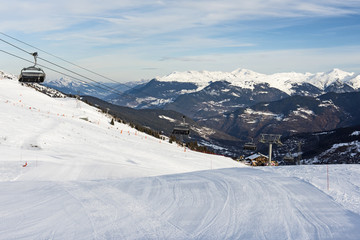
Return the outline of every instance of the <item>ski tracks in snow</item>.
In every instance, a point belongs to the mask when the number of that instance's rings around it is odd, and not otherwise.
[[[359,234],[360,216],[345,209],[328,196],[307,182],[294,178],[250,168],[233,168],[153,177],[113,180],[74,181],[54,182],[2,182],[0,188],[0,206],[8,206],[13,212],[0,208],[0,214],[3,219],[0,223],[0,239],[34,238],[59,239],[277,239],[358,239]],[[22,205],[18,208],[9,203],[15,198],[28,200],[16,201]],[[21,225],[21,231],[16,227],[8,228],[8,222]],[[12,189],[10,196],[8,189]]]
[[[140,202],[134,197],[129,195],[120,188],[104,182],[95,182],[91,181],[82,183],[72,182],[68,182],[63,184],[64,189],[79,202],[82,208],[81,210],[92,226],[93,238],[96,239],[170,239],[174,238],[181,239],[188,239],[189,236],[174,225],[168,222],[150,208],[144,202]]]

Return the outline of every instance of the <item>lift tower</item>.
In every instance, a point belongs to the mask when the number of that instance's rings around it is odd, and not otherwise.
[[[271,162],[272,148],[272,144],[275,144],[282,145],[281,141],[280,140],[281,135],[279,134],[261,134],[261,138],[260,138],[259,142],[267,144],[266,143],[270,144],[269,145],[269,161],[268,165],[271,166]]]

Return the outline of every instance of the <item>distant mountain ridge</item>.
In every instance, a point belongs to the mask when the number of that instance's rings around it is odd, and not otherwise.
[[[44,86],[50,87],[67,94],[93,96],[101,99],[105,99],[115,97],[119,97],[121,93],[122,93],[138,85],[148,82],[144,80],[133,82],[126,83],[106,82],[102,82],[99,84],[92,82],[88,83],[84,81],[72,80],[67,77],[62,77],[58,79],[48,80],[43,83]]]
[[[273,101],[281,99],[285,97],[297,95],[315,97],[330,92],[341,93],[359,91],[360,87],[360,75],[343,71],[339,69],[334,69],[328,72],[314,73],[278,73],[269,75],[257,73],[253,71],[245,69],[239,69],[232,72],[189,71],[185,72],[174,72],[166,76],[155,78],[148,83],[137,88],[136,91],[130,90],[125,92],[123,96],[118,96],[106,99],[114,104],[135,108],[162,108],[181,112],[195,118],[201,118],[197,112],[202,111],[207,116],[217,112],[233,111],[237,107],[246,107],[264,101]],[[210,112],[205,113],[206,109],[211,109]]]
[[[173,102],[181,95],[199,92],[208,87],[213,83],[221,81],[227,81],[231,87],[235,87],[239,89],[247,89],[252,91],[256,91],[256,86],[261,85],[265,85],[273,89],[277,89],[288,95],[317,96],[329,92],[344,92],[359,91],[360,87],[360,74],[348,72],[335,68],[329,72],[309,73],[301,73],[291,72],[268,74],[258,73],[254,71],[246,69],[238,69],[232,72],[210,71],[197,71],[175,72],[162,77],[157,77],[152,80],[144,80],[135,82],[121,83],[103,83],[104,85],[116,90],[116,95],[108,89],[93,83],[88,84],[83,82],[68,79],[66,77],[54,80],[46,81],[44,85],[52,87],[65,93],[87,95],[94,96],[119,105],[137,108],[160,108],[166,104]],[[124,91],[125,95],[119,96]]]
[[[218,81],[226,81],[237,87],[253,89],[255,85],[263,83],[268,83],[270,87],[276,88],[290,95],[297,93],[293,88],[294,85],[310,84],[324,91],[329,87],[335,84],[341,84],[349,86],[355,90],[360,89],[360,74],[356,74],[352,72],[346,72],[336,68],[328,72],[321,72],[313,74],[311,73],[298,73],[294,72],[269,74],[270,75],[258,73],[247,69],[240,69],[230,72],[225,72],[217,71],[213,72],[209,71],[197,71],[175,72],[163,77],[156,78],[156,80],[163,82],[188,82],[196,84],[198,87],[197,92],[209,85],[210,83]]]

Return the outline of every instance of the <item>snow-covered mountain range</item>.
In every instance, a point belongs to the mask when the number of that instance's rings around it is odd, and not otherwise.
[[[328,72],[314,73],[279,73],[268,75],[244,69],[239,69],[232,72],[223,72],[197,71],[175,72],[163,77],[157,77],[149,82],[128,91],[122,96],[115,96],[105,99],[111,102],[120,105],[135,108],[162,108],[174,110],[187,114],[191,117],[203,117],[201,116],[195,116],[194,112],[198,113],[200,109],[214,109],[209,113],[205,113],[206,116],[228,111],[232,111],[239,107],[250,106],[259,102],[279,100],[286,97],[295,95],[315,97],[330,92],[342,93],[347,92],[359,91],[360,85],[360,75],[353,73],[343,71],[339,69],[334,69]],[[186,109],[181,109],[182,106],[187,106]],[[194,105],[201,104],[201,108]],[[189,105],[195,106],[189,109]],[[203,106],[209,104],[208,108]],[[187,99],[191,99],[191,104]],[[210,104],[213,102],[217,104]]]
[[[316,96],[328,92],[345,92],[358,91],[360,87],[360,75],[353,72],[346,72],[336,68],[328,72],[310,73],[301,73],[291,72],[268,74],[264,74],[245,69],[238,69],[232,72],[212,71],[196,71],[174,72],[168,75],[154,78],[153,81],[162,82],[162,88],[157,87],[153,90],[154,84],[147,85],[147,81],[130,82],[125,84],[119,83],[103,83],[104,86],[68,79],[66,77],[54,80],[50,80],[44,83],[46,85],[67,93],[85,95],[90,95],[122,105],[137,108],[160,107],[165,104],[173,102],[181,95],[200,92],[214,83],[219,81],[228,82],[230,87],[250,91],[256,91],[256,86],[261,85],[272,89],[276,89],[288,95]],[[120,92],[126,92],[125,99],[121,99]],[[116,94],[110,91],[106,86],[115,90]],[[261,91],[265,94],[265,89]],[[236,92],[232,94],[236,97]],[[135,87],[136,91],[131,90]]]
[[[259,73],[245,69],[238,69],[231,72],[225,72],[217,71],[213,72],[209,71],[197,71],[175,72],[163,77],[155,78],[159,81],[164,82],[187,82],[196,84],[198,87],[197,91],[201,90],[213,82],[220,81],[226,81],[237,87],[253,89],[255,85],[265,83],[269,84],[269,86],[280,90],[290,95],[296,93],[293,86],[297,85],[310,84],[318,88],[323,91],[332,85],[339,84],[347,85],[358,91],[360,87],[360,74],[356,74],[352,72],[346,72],[339,69],[334,69],[328,72],[322,72],[313,74],[311,73],[298,73],[294,72],[282,73],[277,73],[268,75]]]

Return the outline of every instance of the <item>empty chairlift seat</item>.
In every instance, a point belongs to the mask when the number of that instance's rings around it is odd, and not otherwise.
[[[36,67],[37,63],[37,56],[38,56],[37,52],[35,52],[31,55],[33,55],[35,63],[34,62],[34,66],[32,66],[25,68],[22,69],[20,74],[19,77],[19,82],[32,82],[39,83],[44,82],[46,75],[44,71],[40,68]]]
[[[190,134],[190,130],[189,123],[188,125],[185,121],[185,116],[183,116],[183,122],[174,126],[172,133],[172,134],[181,135],[188,135]]]
[[[19,77],[19,81],[22,82],[34,82],[39,83],[44,82],[46,75],[42,69],[34,66],[26,68],[24,68],[22,69]]]
[[[250,142],[248,142],[244,144],[243,148],[244,150],[248,150],[255,151],[256,149],[256,145],[253,141],[253,140]]]

